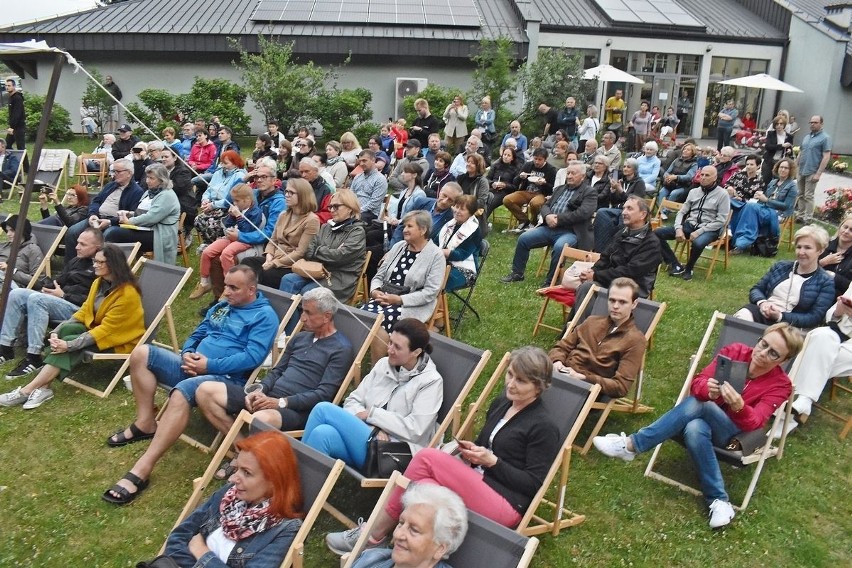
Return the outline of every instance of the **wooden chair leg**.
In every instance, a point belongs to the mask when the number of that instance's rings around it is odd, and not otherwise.
[[[552,247],[548,246],[543,250],[542,257],[536,272],[536,278],[540,277],[545,270],[549,263],[549,259],[551,255]]]

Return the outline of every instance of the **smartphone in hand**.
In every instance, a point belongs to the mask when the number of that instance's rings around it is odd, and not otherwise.
[[[716,369],[714,377],[719,384],[729,381],[731,374],[732,361],[729,357],[722,355],[718,355],[716,362]]]

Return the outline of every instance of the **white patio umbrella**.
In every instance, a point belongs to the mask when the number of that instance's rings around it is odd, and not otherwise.
[[[761,89],[783,91],[787,92],[804,93],[801,89],[777,79],[765,73],[762,73],[753,75],[722,81],[719,84]]]
[[[603,64],[589,69],[584,70],[583,79],[592,80],[597,80],[604,83],[613,82],[621,82],[643,84],[643,80],[619,69],[607,64]]]

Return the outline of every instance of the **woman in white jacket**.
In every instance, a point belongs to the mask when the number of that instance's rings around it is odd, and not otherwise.
[[[369,437],[376,436],[381,440],[402,441],[408,443],[412,455],[427,445],[437,429],[437,414],[443,401],[443,380],[429,356],[432,349],[428,330],[422,322],[412,318],[405,318],[398,321],[390,335],[388,346],[388,356],[379,361],[356,389],[345,400],[342,408],[327,402],[319,403],[310,413],[303,436],[304,443],[334,458],[341,459],[353,468],[362,469],[365,464]]]

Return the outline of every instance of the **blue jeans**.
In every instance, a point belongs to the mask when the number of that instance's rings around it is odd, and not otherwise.
[[[759,236],[768,236],[778,239],[780,232],[780,228],[777,211],[765,205],[756,203],[746,203],[739,213],[738,223],[733,231],[735,248],[746,250],[756,241]]]
[[[713,445],[725,447],[740,430],[718,405],[713,401],[702,402],[690,396],[650,425],[631,435],[634,448],[637,452],[647,451],[666,440],[682,435],[688,451],[697,470],[702,492],[708,504],[717,499],[729,501]]]
[[[17,337],[18,328],[25,315],[27,319],[27,337],[28,341],[27,352],[34,355],[41,354],[48,325],[50,321],[63,321],[69,319],[80,308],[66,300],[33,290],[21,288],[10,290],[7,305],[0,334],[0,345],[10,346]]]
[[[601,208],[597,210],[594,222],[594,237],[595,241],[594,250],[598,252],[603,252],[623,225],[623,219],[622,217],[623,209],[619,208]]]
[[[158,382],[168,385],[179,392],[186,399],[190,406],[196,406],[195,393],[202,382],[213,381],[235,384],[242,386],[245,382],[245,376],[234,377],[227,375],[216,375],[212,374],[192,376],[187,375],[181,367],[182,361],[182,356],[166,349],[150,345],[148,355],[147,369],[156,377]]]
[[[329,402],[320,402],[313,408],[306,424],[302,441],[309,446],[336,459],[342,459],[347,465],[359,469],[364,465],[367,452],[367,441],[373,429],[366,423],[342,408]]]
[[[672,249],[667,241],[675,239],[676,231],[673,226],[659,227],[654,231],[660,241],[663,262],[671,266],[679,265],[680,264]],[[705,247],[718,238],[720,231],[707,231],[698,236],[691,244],[690,255],[685,268],[691,271]],[[687,239],[696,228],[690,223],[685,221],[682,228]]]
[[[658,205],[661,205],[663,200],[667,199],[671,201],[676,201],[681,203],[685,200],[686,188],[680,187],[670,189],[662,186],[657,196],[657,201]]]
[[[524,274],[531,249],[552,246],[552,256],[550,266],[546,280],[550,282],[554,273],[564,245],[574,246],[578,241],[577,236],[572,232],[565,229],[554,229],[543,225],[523,233],[519,238],[515,250],[512,265],[512,272],[520,274]]]

